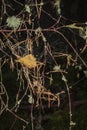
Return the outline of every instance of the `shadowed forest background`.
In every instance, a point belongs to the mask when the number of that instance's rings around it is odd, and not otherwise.
[[[87,10],[87,1],[85,0],[49,0],[1,0],[0,3],[0,130],[64,130],[87,130]]]

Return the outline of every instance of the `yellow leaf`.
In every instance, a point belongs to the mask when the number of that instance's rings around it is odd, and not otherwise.
[[[37,66],[36,59],[32,54],[29,54],[25,56],[20,58],[17,60],[15,61],[21,63],[27,67],[30,68],[35,68]]]

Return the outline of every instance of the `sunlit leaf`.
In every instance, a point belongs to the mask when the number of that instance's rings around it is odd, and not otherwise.
[[[53,78],[51,73],[50,80],[50,84],[51,86],[53,82]]]
[[[30,95],[28,95],[28,101],[30,104],[34,104],[34,98]]]
[[[75,126],[77,124],[75,122],[71,121],[70,124],[70,126]]]
[[[25,11],[29,13],[32,12],[30,10],[30,6],[29,5],[25,5]]]
[[[61,66],[59,65],[55,65],[57,66],[54,66],[53,70],[55,71],[59,71]]]
[[[66,26],[66,27],[76,29],[82,30],[83,32],[83,27],[79,26],[75,26],[77,25],[74,23],[73,24],[67,25]]]
[[[67,80],[65,76],[63,74],[62,79],[64,82],[67,82]]]
[[[56,7],[56,10],[59,15],[61,12],[60,4],[60,0],[55,0],[54,6]]]
[[[21,19],[19,18],[17,18],[14,16],[10,17],[8,17],[6,22],[8,27],[10,27],[16,30],[17,28],[18,30],[19,25],[20,27]]]

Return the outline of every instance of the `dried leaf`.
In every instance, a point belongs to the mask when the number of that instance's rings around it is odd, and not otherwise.
[[[28,55],[27,55],[18,59],[18,60],[15,61],[21,63],[24,65],[29,68],[35,68],[37,65],[35,57],[31,54],[30,54]]]

